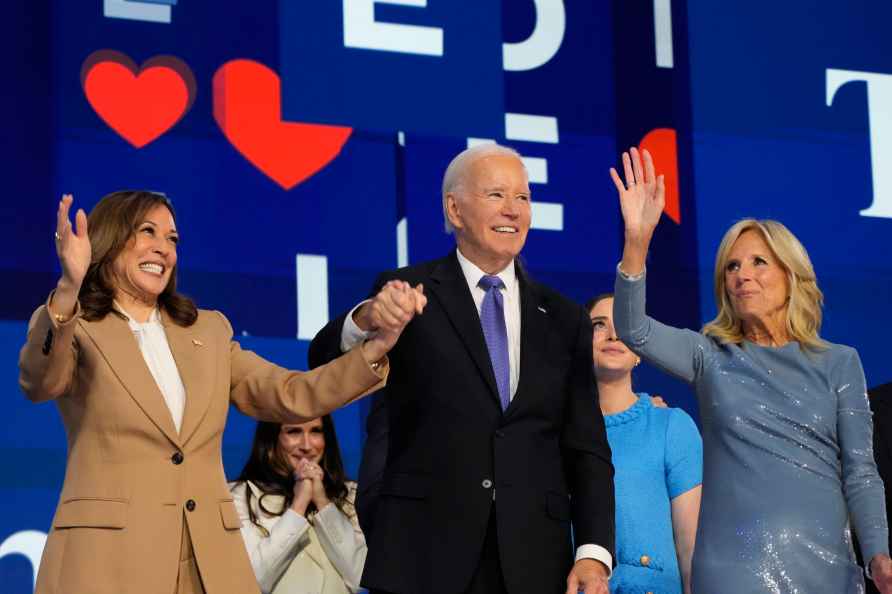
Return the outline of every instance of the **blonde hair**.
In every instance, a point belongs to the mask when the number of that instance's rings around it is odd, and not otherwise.
[[[454,229],[448,217],[447,198],[448,194],[456,191],[463,186],[466,177],[472,163],[481,158],[495,155],[515,157],[522,162],[521,156],[514,148],[488,142],[467,148],[452,159],[445,171],[442,183],[442,206],[445,231],[449,234],[453,233]]]
[[[744,338],[742,325],[731,304],[725,282],[725,270],[732,246],[744,232],[753,231],[760,234],[787,275],[789,291],[786,306],[785,324],[789,336],[803,346],[818,349],[827,348],[828,344],[819,335],[822,319],[823,294],[817,285],[814,269],[807,252],[796,236],[780,222],[772,220],[758,220],[749,218],[739,221],[726,232],[720,244],[716,257],[714,273],[714,289],[718,315],[703,327],[702,332],[717,339],[722,343],[741,343]]]

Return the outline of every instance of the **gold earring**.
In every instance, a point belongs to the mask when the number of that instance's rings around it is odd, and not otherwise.
[[[634,366],[635,367],[636,367],[641,363],[641,359],[639,358],[637,358],[635,363]]]

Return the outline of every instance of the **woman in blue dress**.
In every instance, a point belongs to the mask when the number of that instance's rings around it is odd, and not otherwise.
[[[665,326],[645,314],[645,262],[650,240],[664,208],[664,177],[656,177],[650,154],[632,149],[622,155],[626,184],[613,168],[610,172],[619,193],[625,229],[624,249],[616,280],[614,315],[618,335],[640,356],[694,385],[699,400],[704,444],[704,488],[692,572],[693,594],[854,594],[863,592],[864,580],[853,554],[849,523],[855,528],[870,575],[882,594],[892,594],[892,561],[889,557],[883,485],[873,460],[871,419],[861,361],[853,348],[824,341],[819,335],[823,299],[808,255],[801,243],[780,222],[746,219],[730,227],[717,252],[714,280],[718,316],[699,333]]]
[[[632,371],[641,360],[616,337],[613,322],[613,295],[606,294],[595,298],[587,304],[593,328],[593,356],[600,404],[613,457],[616,510],[616,565],[609,582],[611,594],[690,594],[690,574],[700,502],[702,467],[702,445],[700,435],[692,419],[682,409],[654,407],[648,394],[632,391]]]

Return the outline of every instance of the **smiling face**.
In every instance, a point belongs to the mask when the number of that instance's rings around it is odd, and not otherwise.
[[[745,330],[757,322],[770,327],[783,327],[786,317],[786,308],[790,289],[787,273],[760,233],[749,230],[742,233],[731,247],[724,268],[725,289],[736,316],[740,319]]]
[[[320,463],[325,451],[325,439],[322,418],[317,419],[301,424],[285,424],[281,426],[276,447],[281,458],[286,461],[292,471],[296,469],[301,460],[306,459],[316,464]]]
[[[142,221],[138,222],[134,234],[114,261],[113,272],[116,283],[116,292],[122,292],[141,301],[149,303],[154,303],[168,285],[177,259],[177,249],[178,237],[173,216],[168,208],[160,204],[149,210]]]
[[[490,154],[476,158],[470,165],[460,184],[446,195],[447,216],[455,231],[457,244],[462,254],[486,273],[494,274],[506,268],[520,252],[524,245],[531,221],[530,191],[526,171],[520,159],[511,154]]]
[[[621,341],[616,336],[612,316],[614,298],[607,297],[598,301],[593,307],[590,312],[593,330],[593,359],[596,376],[600,379],[614,378],[629,374],[638,362],[638,357]]]

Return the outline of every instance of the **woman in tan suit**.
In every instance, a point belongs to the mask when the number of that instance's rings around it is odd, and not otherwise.
[[[257,580],[263,594],[354,594],[358,592],[367,551],[365,539],[358,523],[355,508],[356,483],[346,479],[333,421],[327,416],[300,424],[258,423],[250,457],[237,480],[230,486],[241,522],[241,530]]]
[[[391,314],[376,336],[323,368],[304,373],[281,368],[238,346],[226,317],[217,311],[198,310],[192,301],[176,292],[177,234],[173,206],[162,194],[127,190],[105,196],[88,216],[79,209],[74,230],[68,218],[72,197],[64,196],[59,206],[55,236],[62,273],[55,290],[32,317],[20,360],[20,385],[31,401],[56,401],[68,436],[68,458],[64,485],[38,573],[36,594],[213,594],[258,592],[257,585],[239,532],[240,521],[224,479],[220,441],[230,403],[247,415],[268,421],[299,423],[322,415],[382,386],[389,370],[386,354],[410,318],[424,307],[424,295],[406,286],[392,287]]]

